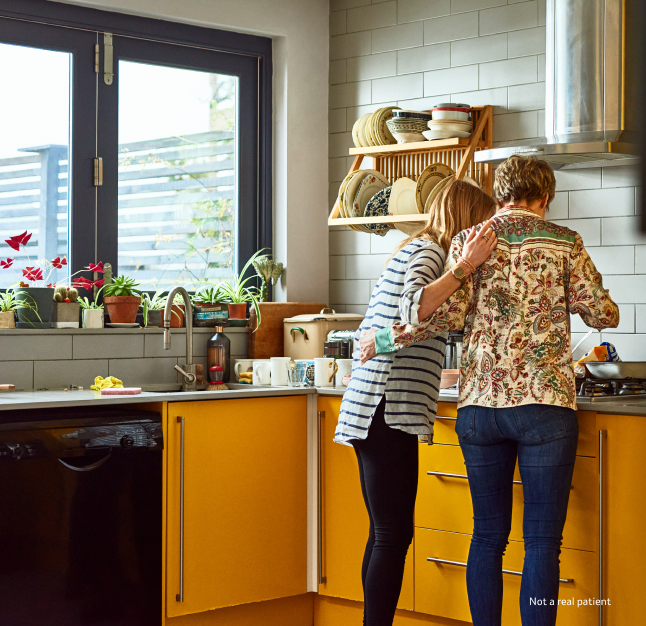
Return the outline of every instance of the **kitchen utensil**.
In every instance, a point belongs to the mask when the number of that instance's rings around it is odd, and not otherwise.
[[[330,331],[337,330],[345,330],[356,331],[364,316],[353,314],[337,314],[331,309],[326,309],[315,315],[301,315],[284,319],[284,354],[294,360],[301,359],[311,359],[323,356],[324,352],[324,344]]]
[[[584,336],[574,347],[571,352],[574,353],[584,341],[590,337],[593,332],[593,329],[590,329]]]
[[[342,384],[343,377],[351,375],[352,369],[353,359],[337,359],[336,362],[338,369],[335,378],[335,387],[344,387],[343,382]]]
[[[271,364],[270,360],[266,360],[256,361],[254,359],[253,366],[253,385],[271,385]]]
[[[338,370],[338,366],[335,359],[329,358],[314,358],[315,367],[314,382],[316,387],[332,387],[334,378]]]
[[[622,362],[586,362],[585,365],[592,376],[596,378],[613,379],[624,379],[629,378],[642,379],[646,379],[646,362],[635,362],[626,361]]]
[[[225,372],[223,367],[219,365],[214,365],[209,368],[209,384],[206,391],[219,391],[228,390],[228,388],[225,384],[223,380],[224,374]]]
[[[290,357],[272,357],[270,361],[271,377],[271,386],[288,386],[288,376],[287,367],[291,361]]]

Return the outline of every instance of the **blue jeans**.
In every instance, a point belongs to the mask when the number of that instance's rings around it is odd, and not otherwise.
[[[559,589],[559,558],[563,527],[565,523],[578,438],[577,416],[575,410],[554,406],[534,404],[504,409],[470,406],[459,409],[456,430],[466,464],[474,512],[474,528],[468,560],[467,585],[470,607],[474,626],[500,626],[503,592],[502,560],[511,528],[513,493],[513,475],[517,458],[523,485],[524,505],[523,528],[525,555],[520,595],[520,609],[523,626],[555,626]],[[547,600],[546,605],[531,603],[534,598]]]

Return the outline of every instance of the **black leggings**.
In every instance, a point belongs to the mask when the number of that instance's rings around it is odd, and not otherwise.
[[[357,456],[363,496],[370,519],[370,528],[362,568],[362,578],[364,594],[364,626],[391,626],[401,590],[406,554],[414,534],[414,511],[418,479],[418,436],[388,426],[384,419],[384,400],[382,399],[372,420],[367,439],[352,441]]]

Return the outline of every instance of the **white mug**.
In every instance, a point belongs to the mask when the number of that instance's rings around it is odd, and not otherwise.
[[[253,368],[253,359],[234,359],[234,373],[236,380],[239,380],[240,373],[245,372],[252,372]]]
[[[335,379],[335,387],[343,387],[342,380],[344,376],[350,376],[352,372],[353,359],[337,359],[336,361],[338,368]]]
[[[288,386],[288,381],[287,364],[291,361],[291,357],[272,357],[270,362],[271,376],[271,386]]]
[[[315,368],[314,382],[315,387],[332,387],[335,374],[337,373],[338,367],[334,358],[314,358]]]
[[[269,360],[260,360],[258,361],[253,361],[253,385],[271,385],[271,364]]]

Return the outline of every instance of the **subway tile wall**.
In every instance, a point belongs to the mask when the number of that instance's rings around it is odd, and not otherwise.
[[[0,383],[14,384],[19,390],[44,389],[60,389],[74,385],[88,389],[96,376],[115,376],[123,381],[126,386],[179,383],[181,379],[173,366],[185,363],[186,345],[185,329],[172,330],[171,351],[163,351],[163,329],[93,330],[83,329],[15,330],[0,330],[3,345],[0,354]],[[236,358],[243,358],[247,356],[248,329],[244,328],[228,328],[225,333],[231,341],[231,363]],[[215,329],[197,328],[194,332],[194,362],[206,366],[207,342]]]
[[[381,106],[397,105],[403,108],[426,109],[441,100],[494,105],[494,139],[496,144],[541,136],[544,128],[545,68],[545,0],[330,0],[329,205],[331,210],[340,184],[350,167],[351,127],[358,117]],[[557,194],[548,218],[579,231],[613,298],[621,305],[621,323],[617,329],[593,334],[578,351],[576,357],[601,340],[613,341],[624,360],[646,360],[646,237],[640,234],[636,214],[639,203],[638,172],[629,166],[557,172]],[[384,238],[333,226],[330,230],[330,300],[336,311],[364,313],[370,294],[390,253],[404,235],[392,230]],[[588,330],[578,316],[573,318],[573,340],[577,341]],[[371,167],[367,159],[362,167]]]

